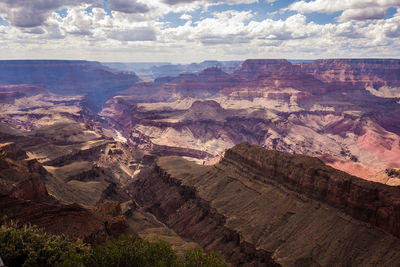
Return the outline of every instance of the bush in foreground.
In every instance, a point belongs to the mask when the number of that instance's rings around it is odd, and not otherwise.
[[[84,244],[80,240],[74,241],[70,241],[64,236],[49,235],[35,226],[29,226],[19,227],[15,224],[10,223],[1,225],[0,230],[0,255],[5,263],[8,267],[19,266],[27,267],[34,266],[77,266],[88,267],[107,266],[111,267],[132,266],[181,267],[222,267],[228,265],[214,253],[206,254],[200,249],[186,251],[183,258],[179,258],[170,244],[163,242],[151,242],[128,236],[122,236],[116,240],[108,240],[103,244],[96,246],[92,246]]]

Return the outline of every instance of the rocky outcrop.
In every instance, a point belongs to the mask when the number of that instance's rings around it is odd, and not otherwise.
[[[283,59],[249,59],[242,63],[240,69],[228,74],[215,67],[207,69],[198,74],[182,74],[177,77],[160,78],[151,83],[138,83],[122,95],[110,100],[102,115],[120,131],[129,142],[143,145],[140,148],[151,150],[152,144],[165,147],[183,147],[206,152],[214,156],[237,143],[246,141],[268,148],[285,152],[318,156],[329,155],[336,159],[332,165],[368,180],[388,183],[379,174],[388,168],[398,167],[399,161],[398,153],[399,149],[400,124],[399,85],[398,73],[399,67],[399,60],[383,59],[331,59],[295,64]],[[348,165],[356,161],[361,167]],[[367,171],[359,172],[360,167]]]
[[[107,200],[125,201],[129,198],[122,188],[124,183],[130,179],[140,162],[141,154],[128,146],[112,140],[92,130],[82,123],[66,123],[56,124],[38,128],[32,131],[21,131],[14,134],[0,135],[3,140],[14,141],[14,143],[3,145],[3,151],[13,157],[19,157],[15,143],[28,152],[29,158],[25,160],[28,167],[38,173],[50,194],[64,204],[77,203],[86,207],[91,207]],[[28,156],[23,152],[23,159]]]
[[[40,86],[36,86],[28,84],[12,84],[10,85],[0,85],[0,93],[4,94],[8,93],[10,94],[14,94],[15,98],[19,98],[25,96],[30,96],[40,94],[48,93],[48,91],[44,89],[44,88]]]
[[[337,170],[325,165],[321,160],[307,156],[286,154],[275,151],[266,151],[262,147],[251,146],[247,143],[243,143],[226,152],[220,164],[235,165],[240,165],[240,168],[247,168],[263,175],[255,177],[264,182],[271,180],[308,197],[328,204],[340,209],[355,218],[377,226],[390,233],[400,238],[400,188],[393,187],[367,181]]]
[[[80,205],[76,204],[63,205],[47,193],[45,181],[50,176],[37,160],[30,159],[26,159],[26,155],[14,144],[5,144],[0,147],[0,217],[6,216],[7,219],[16,221],[22,224],[33,224],[45,229],[48,232],[54,234],[64,234],[72,239],[81,238],[86,242],[94,243],[104,241],[107,236],[117,236],[127,231],[128,226],[123,216],[118,203],[112,202],[106,202],[89,210]]]
[[[175,157],[165,157],[158,160],[154,169],[143,173],[130,188],[138,204],[152,213],[160,220],[184,238],[195,241],[207,249],[216,250],[234,265],[261,266],[280,264],[287,266],[327,266],[338,265],[345,266],[396,265],[400,263],[400,257],[395,251],[400,248],[399,231],[399,189],[363,180],[326,166],[319,159],[306,156],[281,153],[243,143],[227,151],[221,162],[213,166],[203,166]]]
[[[0,145],[0,164],[1,168],[0,177],[0,192],[24,200],[38,200],[48,196],[44,181],[42,179],[46,172],[42,166],[35,160],[27,159],[26,154],[22,151],[13,143],[8,143]]]
[[[15,160],[22,159],[26,159],[27,157],[26,153],[23,150],[19,149],[17,145],[13,142],[7,142],[9,143],[4,143],[0,144],[0,154],[4,157],[11,158],[9,159]]]
[[[163,156],[184,156],[193,158],[202,159],[212,156],[212,155],[204,151],[187,148],[170,146],[164,146],[152,144],[152,152],[154,155]]]
[[[5,215],[7,219],[16,221],[21,224],[31,224],[36,225],[43,229],[49,233],[58,235],[63,234],[72,239],[80,238],[89,243],[94,243],[103,242],[108,237],[118,237],[120,234],[128,232],[128,226],[121,212],[115,216],[105,213],[100,209],[89,210],[77,204],[61,205],[51,200],[43,201],[28,201],[1,194],[0,195],[0,214],[3,218]]]
[[[285,59],[247,59],[242,63],[241,68],[233,74],[239,76],[243,79],[250,80],[255,80],[260,78],[275,75],[283,75],[285,76],[293,74],[297,74],[301,73],[301,69],[297,66],[293,65]]]
[[[135,200],[146,210],[155,215],[160,221],[164,223],[182,237],[193,241],[199,244],[208,250],[214,250],[221,254],[230,262],[236,266],[280,266],[272,260],[272,256],[270,252],[260,249],[246,241],[241,237],[240,233],[225,226],[227,218],[220,214],[215,208],[211,207],[209,202],[202,199],[198,195],[195,188],[191,186],[184,186],[179,180],[174,178],[163,169],[156,165],[154,170],[148,170],[140,175],[142,178],[133,183],[130,188],[134,195]]]
[[[150,100],[156,102],[169,100],[171,98],[176,97],[177,94],[186,97],[205,98],[214,95],[224,88],[228,87],[232,87],[236,84],[242,82],[240,79],[236,79],[224,72],[218,67],[211,67],[213,68],[208,68],[202,71],[198,74],[181,74],[176,77],[165,77],[156,79],[153,83],[137,83],[132,88],[125,90],[122,94],[127,96],[137,102],[149,101]]]
[[[17,99],[21,98],[25,96],[25,94],[16,92],[0,92],[0,103],[9,104],[10,104],[14,103],[15,99]]]
[[[399,77],[400,71],[400,60],[396,59],[323,59],[319,60],[316,60],[311,63],[304,63],[300,64],[302,70],[325,82],[332,83],[344,83],[350,84],[354,86],[362,86],[360,87],[370,86],[378,88],[384,86],[400,86],[400,81]]]

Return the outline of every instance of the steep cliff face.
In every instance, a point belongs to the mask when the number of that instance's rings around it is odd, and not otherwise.
[[[17,98],[18,99],[25,97],[28,97],[33,95],[47,93],[47,91],[43,88],[39,86],[34,86],[26,84],[19,84],[17,85],[0,85],[0,103],[5,104],[13,104]]]
[[[274,151],[268,151],[268,154],[262,147],[251,146],[246,143],[243,143],[226,152],[221,164],[231,165],[240,164],[240,168],[248,168],[262,174],[261,182],[267,182],[270,178],[291,190],[295,191],[310,198],[323,202],[340,209],[355,218],[373,224],[394,235],[400,238],[400,189],[396,187],[392,187],[366,181],[326,166],[320,159],[299,155],[284,154]]]
[[[206,249],[216,251],[223,256],[235,266],[280,266],[272,260],[272,254],[265,250],[259,248],[243,239],[239,232],[234,229],[226,228],[226,222],[227,218],[210,205],[208,201],[203,199],[197,195],[195,187],[183,185],[179,180],[174,178],[163,169],[156,165],[154,169],[143,172],[138,180],[133,183],[130,188],[134,195],[135,200],[147,211],[153,214],[162,222],[172,229],[183,238],[197,243]]]
[[[158,160],[154,169],[144,174],[130,187],[138,203],[183,237],[197,242],[206,248],[216,250],[235,265],[254,265],[281,264],[285,266],[321,266],[340,265],[347,266],[398,265],[400,258],[396,250],[400,248],[399,231],[399,189],[365,181],[324,165],[319,159],[306,156],[284,154],[243,143],[227,151],[221,162],[213,166],[201,166],[177,157],[163,157]]]
[[[311,63],[302,63],[300,68],[304,71],[313,75],[317,78],[325,82],[338,82],[347,83],[360,86],[371,86],[375,87],[388,86],[400,86],[400,81],[399,77],[400,71],[400,60],[396,59],[325,59],[323,60],[316,60]]]
[[[309,63],[292,64],[286,60],[256,59],[244,61],[239,69],[229,75],[216,68],[210,68],[199,74],[182,74],[177,77],[158,78],[154,83],[139,83],[122,95],[112,99],[100,115],[121,131],[128,142],[139,144],[143,149],[150,150],[155,147],[171,148],[171,150],[188,148],[206,153],[196,153],[196,158],[219,155],[226,149],[240,142],[246,141],[279,151],[317,156],[323,159],[329,159],[326,163],[371,181],[377,181],[387,184],[396,184],[400,182],[392,179],[385,174],[384,169],[399,167],[400,114],[398,77],[399,61],[387,59],[341,59],[319,60]]]
[[[150,100],[155,102],[166,101],[179,96],[203,98],[209,97],[216,94],[220,90],[226,87],[232,87],[237,83],[242,81],[238,79],[235,79],[217,67],[213,67],[204,70],[197,74],[181,74],[176,77],[165,77],[156,79],[153,84],[149,82],[145,83],[136,83],[133,87],[121,92],[121,95],[129,96],[127,97],[138,102],[141,102]]]
[[[233,74],[239,76],[243,79],[250,80],[255,80],[258,78],[267,76],[278,75],[283,75],[285,76],[293,74],[301,74],[301,69],[297,66],[293,65],[285,59],[248,59],[242,63],[241,68]]]
[[[0,177],[1,192],[20,199],[27,200],[38,200],[48,196],[44,182],[42,179],[46,172],[39,164],[36,160],[28,159],[25,153],[18,149],[14,143],[6,143],[4,144],[0,144],[0,164],[1,168]]]
[[[195,99],[188,99],[167,103],[157,103],[135,104],[115,98],[121,104],[104,109],[102,114],[108,117],[107,121],[115,124],[130,142],[148,150],[166,151],[160,155],[179,155],[205,159],[220,154],[226,149],[240,142],[247,141],[267,148],[286,152],[318,156],[325,160],[330,156],[329,164],[352,174],[369,180],[392,184],[383,171],[387,168],[392,168],[400,165],[400,159],[397,155],[400,150],[398,134],[389,131],[380,125],[384,116],[377,120],[371,117],[371,113],[364,114],[360,111],[352,110],[345,111],[325,110],[304,110],[297,105],[292,91],[288,89],[268,93],[266,97],[250,100],[226,100],[217,99],[200,101]],[[182,153],[188,149],[197,153],[177,154],[171,153],[180,147]],[[336,101],[335,105],[343,105],[347,103],[350,110],[356,106],[348,102]],[[397,127],[395,123],[389,122],[392,119],[386,118],[390,126]],[[297,96],[303,92],[296,91]],[[377,108],[370,105],[371,110]],[[397,115],[389,117],[395,119]]]
[[[36,225],[45,230],[46,232],[59,235],[63,234],[72,239],[80,238],[89,243],[103,242],[108,237],[117,237],[121,234],[129,232],[127,222],[121,214],[114,216],[94,210],[89,210],[77,204],[61,205],[57,204],[54,200],[29,201],[25,201],[18,198],[14,198],[0,193],[0,215],[8,218],[22,224],[31,224]]]
[[[61,123],[56,123],[28,131],[13,131],[6,127],[0,130],[0,141],[5,142],[15,142],[28,154],[22,154],[30,159],[25,161],[37,162],[41,169],[47,171],[42,177],[49,193],[63,203],[77,203],[87,207],[91,207],[106,200],[125,201],[129,198],[122,188],[124,183],[129,180],[138,167],[142,156],[140,152],[130,148],[125,144],[113,140],[109,137],[104,136],[101,131],[90,125],[83,123],[67,121]],[[13,155],[19,152],[10,149],[8,153]]]
[[[46,187],[45,180],[49,178],[49,174],[40,164],[37,160],[29,159],[14,143],[0,144],[0,216],[23,223],[35,224],[49,232],[55,234],[64,234],[73,239],[82,238],[87,242],[98,242],[104,240],[108,236],[116,236],[127,231],[128,227],[117,202],[113,204],[107,203],[102,204],[90,210],[80,205],[76,204],[62,205],[54,198],[48,194]]]

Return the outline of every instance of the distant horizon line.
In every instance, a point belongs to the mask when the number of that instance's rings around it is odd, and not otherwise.
[[[247,60],[277,60],[298,61],[302,61],[306,62],[306,61],[329,60],[353,59],[355,60],[359,59],[360,60],[383,60],[381,59],[390,60],[400,60],[400,58],[384,57],[336,57],[338,58],[332,57],[325,58],[304,59],[292,58],[248,58],[240,60],[228,60],[208,59],[201,61],[184,62],[162,61],[103,61],[99,60],[79,59],[0,59],[0,62],[15,61],[52,61],[57,62],[55,61],[64,62],[68,61],[85,62],[94,62],[110,64],[117,63],[124,64],[137,63],[142,64],[140,63],[147,64],[171,64],[175,65],[179,64],[183,65],[200,63],[212,61],[223,62],[243,62]]]

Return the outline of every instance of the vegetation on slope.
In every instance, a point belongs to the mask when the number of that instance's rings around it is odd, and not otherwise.
[[[19,227],[14,223],[3,223],[0,228],[0,254],[4,262],[8,267],[19,266],[29,267],[32,266],[102,266],[154,266],[161,267],[165,266],[172,267],[218,267],[227,266],[225,262],[218,257],[215,253],[206,254],[200,249],[186,251],[183,257],[178,257],[176,253],[170,244],[163,242],[151,242],[128,236],[122,236],[117,240],[107,240],[105,243],[95,246],[88,245],[79,240],[75,241],[70,241],[64,236],[47,235],[44,231],[35,226],[29,226]]]

